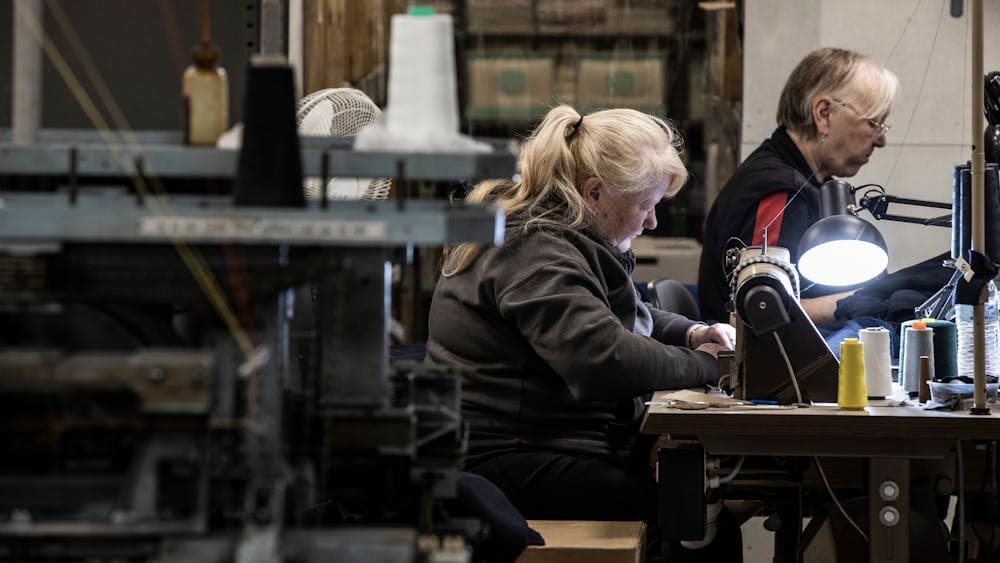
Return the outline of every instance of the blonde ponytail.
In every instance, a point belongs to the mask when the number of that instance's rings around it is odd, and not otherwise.
[[[686,181],[687,173],[680,158],[681,140],[675,130],[663,120],[631,109],[601,110],[583,117],[569,106],[561,105],[551,110],[523,144],[518,162],[519,180],[515,182],[491,180],[480,183],[465,197],[468,203],[494,203],[506,214],[508,228],[534,229],[555,226],[582,229],[590,225],[591,215],[579,188],[586,179],[596,176],[609,191],[620,193],[646,191],[655,183],[669,176],[672,181],[667,196],[675,195]],[[441,272],[446,278],[463,272],[477,259],[484,249],[481,244],[464,243],[450,249]]]

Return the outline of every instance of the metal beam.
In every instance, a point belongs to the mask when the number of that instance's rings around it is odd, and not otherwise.
[[[492,206],[474,206],[435,200],[333,202],[325,209],[234,208],[228,198],[188,197],[163,198],[157,197],[138,198],[118,191],[111,193],[81,193],[74,205],[66,195],[55,193],[0,192],[0,245],[11,247],[69,242],[144,244],[173,242],[200,243],[281,244],[323,246],[382,247],[476,242],[489,245],[499,245],[503,239],[504,215]]]

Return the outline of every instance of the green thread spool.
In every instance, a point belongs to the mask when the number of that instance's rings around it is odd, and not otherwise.
[[[957,376],[957,325],[953,322],[942,320],[925,320],[928,327],[933,329],[934,333],[933,337],[934,359],[933,374],[937,380],[948,380]]]

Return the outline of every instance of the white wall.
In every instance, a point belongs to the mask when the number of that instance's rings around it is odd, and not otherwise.
[[[744,158],[776,127],[775,118],[778,97],[787,75],[798,61],[811,50],[825,46],[845,47],[866,53],[895,72],[903,85],[888,121],[894,124],[887,137],[887,146],[876,151],[858,175],[848,180],[854,184],[879,183],[892,195],[944,202],[951,202],[952,165],[969,161],[971,136],[970,81],[970,6],[967,0],[961,19],[949,16],[950,0],[746,0],[744,38],[744,104],[741,154]],[[890,251],[890,271],[951,249],[948,229],[882,221],[875,224],[886,237]],[[984,0],[985,72],[1000,69],[1000,0]],[[890,213],[925,217],[940,215],[947,211],[892,205]],[[865,211],[861,217],[874,220]]]

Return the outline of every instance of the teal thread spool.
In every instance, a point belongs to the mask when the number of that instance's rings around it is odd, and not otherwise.
[[[957,328],[955,323],[944,320],[933,320],[927,322],[927,326],[934,330],[933,340],[934,354],[934,361],[933,372],[937,380],[948,380],[958,375],[957,364]]]

